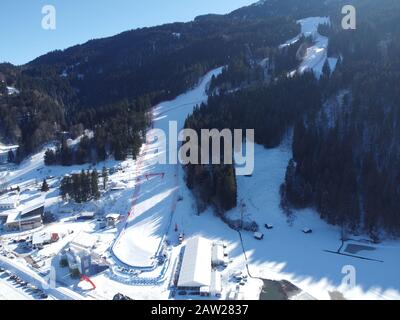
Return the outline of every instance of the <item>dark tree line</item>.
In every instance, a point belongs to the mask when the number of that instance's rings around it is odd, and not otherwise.
[[[223,93],[209,97],[207,104],[203,104],[195,108],[193,114],[186,119],[185,127],[193,129],[200,133],[201,129],[243,129],[243,134],[247,128],[255,128],[255,141],[269,148],[275,147],[280,144],[283,138],[295,121],[302,117],[304,113],[311,113],[320,108],[320,102],[318,82],[312,74],[306,74],[292,79],[283,78],[268,86],[259,85],[255,87],[238,91],[234,93]],[[237,189],[234,165],[202,165],[188,164],[186,168],[186,181],[189,188],[206,204],[212,204],[223,212],[237,206]],[[221,157],[225,156],[222,151]],[[293,93],[289,96],[287,92]]]
[[[135,108],[147,108],[146,101],[138,106],[129,104],[127,100],[101,108],[87,110],[78,113],[77,117],[80,124],[82,124],[81,128],[92,128],[94,133],[92,138],[82,133],[79,143],[75,146],[69,146],[67,142],[67,138],[64,134],[54,150],[50,149],[45,152],[45,165],[57,165],[70,166],[75,164],[94,163],[105,160],[108,156],[112,155],[116,160],[124,160],[129,156],[136,157],[144,140],[145,131],[149,120],[144,112],[135,111]],[[76,129],[81,134],[83,130]]]
[[[309,73],[289,79],[284,76],[268,86],[261,84],[253,88],[245,89],[232,93],[222,93],[218,95],[214,95],[209,98],[207,104],[203,104],[195,108],[192,116],[187,119],[186,123],[187,127],[197,129],[195,130],[216,128],[221,130],[225,128],[232,129],[246,129],[250,128],[255,130],[255,142],[269,148],[275,147],[281,143],[282,139],[290,128],[303,115],[309,113],[313,113],[321,108],[321,99],[319,85],[313,74]]]
[[[99,178],[97,170],[90,171],[86,171],[82,170],[81,174],[76,174],[68,175],[63,178],[61,182],[60,191],[60,195],[65,199],[72,199],[78,203],[86,202],[100,197],[99,184]]]
[[[400,30],[397,26],[397,22],[400,17],[400,6],[398,2],[383,1],[380,7],[368,1],[363,5],[357,30],[345,31],[340,28],[340,19],[330,28],[320,28],[331,36],[330,53],[343,56],[333,75],[321,80],[321,89],[326,102],[323,109],[298,121],[294,131],[293,158],[288,167],[285,182],[282,188],[282,204],[297,207],[315,206],[323,219],[350,230],[368,232],[373,239],[377,239],[383,230],[396,235],[400,233],[400,168],[400,125],[400,96],[398,88],[400,81]]]
[[[136,154],[149,109],[158,102],[170,99],[196,84],[199,78],[212,68],[225,65],[242,57],[249,59],[260,59],[271,45],[276,45],[298,31],[294,19],[281,17],[271,17],[259,20],[241,20],[228,16],[219,16],[213,19],[205,17],[189,23],[178,23],[129,31],[110,38],[90,41],[85,44],[62,51],[54,51],[38,58],[24,66],[18,67],[8,64],[0,64],[1,89],[5,90],[6,85],[14,86],[20,90],[20,94],[11,96],[4,94],[0,95],[0,138],[2,142],[20,145],[16,161],[21,161],[28,155],[39,150],[44,144],[58,139],[61,132],[69,131],[74,139],[78,130],[91,129],[97,134],[95,140],[97,156],[100,160],[111,154],[117,159],[124,159],[129,154]]]

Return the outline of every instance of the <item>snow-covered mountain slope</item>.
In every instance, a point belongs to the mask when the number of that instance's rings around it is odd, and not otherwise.
[[[136,188],[131,211],[123,231],[113,247],[113,251],[119,260],[130,266],[143,267],[149,267],[153,265],[154,259],[170,226],[171,216],[174,212],[180,185],[185,182],[178,180],[178,165],[156,163],[160,154],[165,154],[169,159],[169,153],[165,148],[164,141],[155,141],[151,133],[148,137],[148,143],[143,148],[137,166]],[[197,87],[171,101],[162,103],[155,107],[153,117],[153,129],[161,129],[168,134],[170,121],[176,121],[178,130],[183,129],[185,119],[192,111],[195,105],[207,100],[206,88],[213,76],[217,76],[223,69],[219,68],[208,73],[201,81]]]
[[[283,182],[287,164],[292,156],[289,139],[279,147],[269,150],[257,145],[255,151],[255,171],[253,177],[238,177],[238,202],[244,205],[230,211],[226,215],[233,219],[240,218],[242,213],[245,219],[257,222],[265,236],[263,241],[255,240],[251,232],[243,232],[243,242],[251,274],[265,279],[288,280],[318,299],[332,299],[331,294],[339,290],[348,299],[387,299],[400,298],[400,282],[396,280],[397,267],[399,260],[400,243],[396,241],[388,241],[378,245],[367,243],[360,237],[347,241],[341,249],[339,254],[335,253],[341,246],[341,228],[329,225],[312,209],[298,211],[289,219],[280,207],[279,187]],[[228,280],[231,272],[245,269],[245,261],[238,234],[221,221],[210,208],[200,215],[196,214],[193,197],[185,185],[182,167],[151,165],[151,160],[157,147],[153,146],[148,149],[144,155],[142,173],[165,173],[164,181],[157,177],[142,182],[141,191],[132,215],[128,221],[127,230],[122,234],[114,248],[114,252],[121,260],[133,265],[148,266],[163,237],[172,209],[173,213],[167,239],[173,242],[177,235],[173,226],[178,225],[178,232],[184,232],[187,238],[198,235],[203,236],[214,241],[221,241],[229,244],[228,249],[233,262],[223,274],[223,283],[227,288],[231,285]],[[184,118],[192,110],[193,102],[205,99],[204,86],[198,91],[191,91],[170,102],[160,104],[155,111],[155,127],[165,129],[168,120],[177,120],[179,128]],[[345,276],[342,272],[346,266],[354,266],[356,273],[356,287],[349,287],[341,283]],[[244,289],[246,298],[257,298],[261,281],[253,279]],[[174,203],[173,197],[177,190],[184,200],[180,202]],[[179,253],[179,246],[173,249],[171,256],[172,261]],[[305,228],[313,229],[313,233],[308,235],[301,232]],[[275,227],[271,230],[266,230],[263,224],[270,224]],[[173,182],[176,174],[178,183]]]
[[[340,228],[326,224],[313,209],[298,211],[289,219],[281,209],[279,189],[284,179],[287,163],[292,156],[289,138],[281,146],[268,150],[256,144],[255,151],[255,171],[252,177],[238,177],[238,201],[241,205],[226,214],[233,219],[243,217],[248,220],[257,222],[265,236],[263,241],[255,240],[251,232],[242,232],[243,243],[251,275],[265,279],[288,280],[317,299],[330,299],[333,292],[340,291],[346,299],[400,299],[400,283],[397,275],[400,256],[400,241],[386,241],[378,245],[363,241],[361,237],[354,237],[342,246]],[[149,143],[137,161],[130,160],[120,164],[125,170],[110,176],[111,180],[120,181],[127,179],[127,190],[113,193],[94,203],[72,206],[78,210],[85,210],[92,206],[101,211],[125,213],[133,200],[134,205],[123,232],[118,235],[116,229],[105,231],[94,231],[90,224],[62,221],[48,227],[52,230],[83,229],[96,234],[100,238],[98,253],[106,252],[110,245],[118,259],[129,265],[147,267],[154,262],[153,258],[166,235],[171,245],[168,247],[170,263],[166,270],[167,280],[172,276],[173,268],[182,248],[177,242],[178,233],[184,232],[186,238],[201,235],[213,241],[225,242],[228,246],[229,257],[232,261],[222,273],[223,286],[227,291],[235,285],[229,280],[231,273],[240,270],[245,271],[246,261],[238,233],[227,226],[210,208],[198,216],[192,193],[185,185],[183,168],[179,165],[162,165],[155,163],[156,156],[169,151],[162,148],[162,141],[153,141]],[[168,131],[169,120],[176,121],[178,128],[182,128],[185,117],[192,111],[195,104],[206,100],[205,89],[212,75],[220,73],[221,69],[216,69],[206,75],[197,87],[171,101],[159,104],[154,111],[154,127]],[[152,286],[128,285],[110,277],[108,273],[102,273],[92,277],[98,288],[90,293],[91,297],[111,297],[120,291],[136,299],[169,299],[168,281]],[[37,189],[35,182],[52,174],[58,177],[75,170],[81,170],[83,166],[67,167],[44,167],[42,151],[10,171],[5,178],[10,185],[19,185],[23,188]],[[262,281],[251,278],[243,290],[246,299],[258,299]],[[46,196],[46,204],[51,211],[60,212],[62,204],[55,189]],[[351,288],[341,284],[346,274],[341,273],[349,266],[355,267],[355,287]],[[60,251],[53,245],[42,252],[48,255]],[[303,234],[303,228],[312,228],[313,234]],[[270,224],[275,227],[270,230],[264,229],[264,224]],[[177,194],[183,197],[183,201],[176,201]],[[100,163],[96,168],[101,169],[104,164]],[[114,164],[107,161],[107,166]],[[115,236],[117,240],[112,247]],[[161,173],[165,176],[153,175]],[[177,224],[178,231],[174,230]]]
[[[302,36],[307,37],[312,37],[314,44],[307,49],[306,53],[296,72],[303,73],[312,69],[318,79],[322,74],[322,70],[326,60],[328,59],[331,71],[334,71],[337,63],[337,59],[332,57],[328,58],[328,49],[329,39],[326,37],[318,33],[318,26],[324,24],[330,24],[330,20],[329,17],[310,17],[297,21],[301,26],[301,33],[295,37],[285,42],[284,44],[280,45],[280,49],[295,44]]]

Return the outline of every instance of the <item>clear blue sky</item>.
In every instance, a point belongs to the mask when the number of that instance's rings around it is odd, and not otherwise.
[[[157,25],[176,21],[183,22],[192,20],[195,16],[208,13],[226,13],[243,6],[256,2],[256,0],[43,0],[1,0],[0,10],[0,63],[5,61],[17,64],[23,64],[46,52],[56,49],[63,49],[76,44],[83,43],[91,39],[114,35],[123,31],[140,27]],[[43,5],[53,5],[56,9],[56,30],[42,30],[42,9]]]

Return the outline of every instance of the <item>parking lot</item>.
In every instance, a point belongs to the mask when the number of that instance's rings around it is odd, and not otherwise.
[[[45,299],[49,299],[48,295],[43,292],[40,288],[35,287],[29,283],[24,281],[18,277],[0,267],[0,300],[22,300]]]

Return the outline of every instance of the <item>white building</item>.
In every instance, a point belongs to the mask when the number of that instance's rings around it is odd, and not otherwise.
[[[44,212],[44,203],[40,203],[33,206],[22,206],[15,209],[10,210],[6,211],[7,215],[6,221],[4,225],[7,230],[14,231],[23,231],[35,229],[42,226],[43,224],[42,216]]]
[[[79,274],[83,275],[87,275],[90,273],[91,261],[91,254],[89,250],[76,248],[77,247],[69,247],[69,248],[65,250],[65,253],[70,270],[75,270],[79,272]]]
[[[183,259],[178,281],[178,287],[182,289],[193,290],[198,290],[202,292],[208,291],[209,292],[211,284],[211,275],[212,271],[211,266],[211,242],[206,239],[200,237],[196,237],[188,240],[186,245]]]
[[[217,297],[221,297],[222,289],[222,277],[220,273],[216,270],[213,270],[211,274],[211,281],[210,294]]]
[[[64,249],[64,253],[66,257],[68,263],[69,269],[77,271],[82,275],[89,275],[92,262],[92,251],[96,246],[98,238],[92,235],[85,232],[80,232]]]
[[[15,192],[11,192],[0,198],[0,220],[4,221],[4,226],[7,230],[14,231],[18,230],[20,231],[31,230],[40,227],[43,223],[42,218],[44,213],[45,199],[41,196],[31,200],[28,195],[24,195],[23,193]]]
[[[6,210],[10,210],[15,209],[19,206],[20,202],[19,195],[18,193],[10,193],[5,196],[3,196],[0,200],[0,211]]]
[[[44,231],[40,232],[37,232],[33,234],[32,239],[32,246],[35,248],[42,248],[44,245],[49,244],[50,244],[59,240],[59,236],[58,233],[42,232]]]
[[[116,213],[110,213],[112,214],[107,214],[105,218],[106,218],[106,223],[108,227],[115,227],[120,217],[120,215]]]
[[[98,237],[88,233],[84,232],[80,232],[70,243],[69,245],[74,247],[83,249],[90,250],[94,249],[98,240]]]
[[[8,86],[7,87],[7,91],[8,95],[17,95],[21,92],[19,90],[14,87]]]
[[[225,264],[225,256],[224,249],[223,245],[219,244],[214,244],[212,247],[212,262],[211,262],[213,267],[221,266]]]

